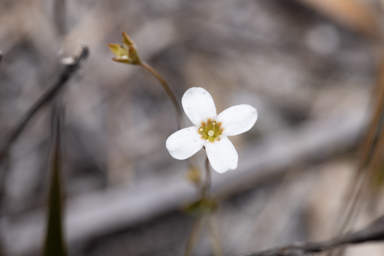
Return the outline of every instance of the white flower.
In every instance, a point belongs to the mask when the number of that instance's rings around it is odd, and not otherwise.
[[[186,91],[182,98],[182,105],[185,112],[188,117],[194,125],[180,130],[172,134],[166,141],[166,147],[173,158],[180,160],[188,159],[203,147],[205,147],[209,161],[213,169],[220,173],[236,169],[238,164],[238,155],[236,150],[228,137],[246,132],[252,128],[258,117],[256,109],[249,105],[243,104],[230,107],[217,115],[215,104],[210,94],[203,88],[194,87]]]

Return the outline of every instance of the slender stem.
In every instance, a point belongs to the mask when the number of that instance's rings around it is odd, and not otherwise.
[[[216,220],[215,215],[211,215],[208,221],[208,227],[209,235],[213,251],[214,255],[217,256],[223,256],[223,252],[220,240],[220,237],[218,228]]]
[[[146,69],[148,71],[159,81],[170,98],[173,104],[176,111],[178,124],[178,125],[179,130],[182,126],[182,112],[180,106],[176,97],[173,91],[165,79],[151,66],[147,63],[145,62],[141,62],[139,65]]]
[[[191,255],[197,241],[201,232],[203,225],[204,219],[205,218],[201,217],[197,219],[194,224],[192,230],[188,239],[187,243],[183,256],[189,256]]]
[[[209,161],[208,157],[207,156],[205,163],[206,174],[205,181],[202,186],[201,190],[201,194],[202,198],[205,198],[209,192],[211,185],[211,175]]]

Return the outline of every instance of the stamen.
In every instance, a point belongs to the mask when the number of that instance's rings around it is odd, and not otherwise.
[[[221,136],[220,136],[223,129],[223,128],[219,127],[221,126],[221,123],[211,119],[207,119],[204,123],[204,121],[201,122],[201,126],[198,129],[198,133],[202,136],[200,137],[208,142],[212,142],[212,143],[221,138]]]

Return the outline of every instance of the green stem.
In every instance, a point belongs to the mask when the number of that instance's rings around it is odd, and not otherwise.
[[[201,192],[202,198],[205,198],[209,192],[211,185],[211,175],[209,161],[208,157],[207,156],[205,163],[206,175],[204,184],[202,186]]]

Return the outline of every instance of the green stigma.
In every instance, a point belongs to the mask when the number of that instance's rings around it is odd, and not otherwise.
[[[220,121],[218,124],[216,121],[212,121],[211,119],[208,119],[207,122],[203,122],[201,123],[201,127],[199,128],[198,133],[203,137],[200,137],[208,142],[213,142],[217,140],[219,141],[220,140],[223,129],[222,130]]]

